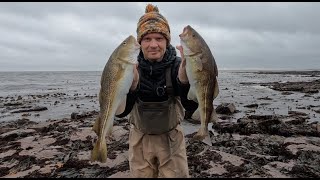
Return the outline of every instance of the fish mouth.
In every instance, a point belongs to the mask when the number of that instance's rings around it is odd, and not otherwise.
[[[134,44],[137,49],[140,49],[141,46],[136,40]]]
[[[180,34],[179,35],[180,39],[181,38],[187,35],[188,30],[187,26],[188,27],[187,25],[185,28],[184,26],[183,32]]]
[[[178,37],[185,37],[183,36],[187,35],[187,30],[188,32],[187,27],[184,27],[182,33],[178,35],[180,36]]]
[[[141,46],[133,35],[129,35],[131,36],[128,38],[132,38],[134,42],[133,44],[134,44],[135,49],[140,49]]]

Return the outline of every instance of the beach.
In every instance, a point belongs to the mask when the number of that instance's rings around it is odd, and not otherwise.
[[[182,123],[186,139],[188,162],[190,177],[256,177],[279,178],[288,177],[309,178],[320,177],[320,92],[320,71],[221,71],[218,78],[220,92],[214,103],[219,118],[218,122],[209,125],[212,146],[198,141],[193,141],[192,137],[199,127],[199,122],[186,118]],[[97,178],[130,177],[128,157],[128,145],[129,129],[128,116],[121,119],[115,119],[112,137],[107,141],[108,149],[108,158],[106,163],[90,162],[90,154],[97,136],[91,129],[99,111],[98,94],[101,72],[0,72],[0,78],[2,83],[0,97],[0,177],[7,178],[38,178],[42,177],[61,178],[88,177]]]

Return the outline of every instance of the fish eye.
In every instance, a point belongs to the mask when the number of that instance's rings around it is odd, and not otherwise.
[[[121,44],[126,45],[126,41],[125,41]]]
[[[192,37],[195,37],[195,34],[192,34]]]

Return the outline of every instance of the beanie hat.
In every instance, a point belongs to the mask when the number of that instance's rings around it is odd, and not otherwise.
[[[167,44],[169,44],[171,39],[170,34],[170,28],[168,22],[165,17],[160,14],[157,6],[153,6],[152,4],[148,4],[146,7],[145,14],[141,16],[137,25],[137,40],[140,44],[143,37],[143,36],[149,33],[153,33],[157,32],[163,34],[164,36],[167,40]]]

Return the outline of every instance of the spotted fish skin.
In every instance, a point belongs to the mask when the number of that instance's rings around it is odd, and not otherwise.
[[[218,69],[213,55],[210,49],[205,41],[199,33],[189,25],[183,28],[183,32],[179,35],[181,44],[183,48],[183,55],[186,61],[186,71],[188,79],[190,84],[190,88],[188,94],[188,99],[194,101],[198,103],[198,108],[193,115],[199,114],[201,124],[198,131],[193,138],[199,140],[203,140],[207,136],[209,136],[208,131],[208,123],[212,122],[216,122],[218,118],[215,110],[213,104],[213,100],[218,96],[219,92],[218,81],[217,82],[218,73]]]
[[[101,76],[100,85],[99,99],[100,111],[98,116],[94,124],[92,129],[98,136],[97,140],[94,145],[93,149],[91,153],[91,162],[97,161],[105,163],[107,159],[107,151],[106,136],[110,136],[112,133],[113,122],[116,115],[121,113],[124,111],[126,103],[126,97],[129,90],[133,81],[133,71],[136,66],[137,62],[137,57],[140,50],[140,46],[134,36],[130,35],[115,49],[109,58],[105,66]]]

